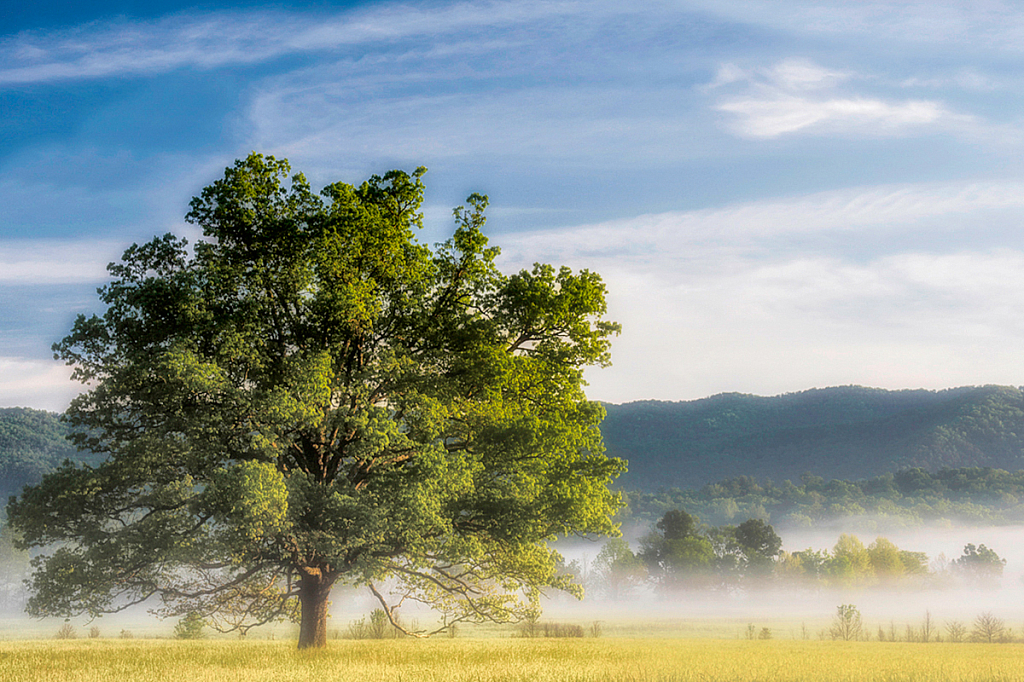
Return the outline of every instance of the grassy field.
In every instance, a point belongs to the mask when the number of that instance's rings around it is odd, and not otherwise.
[[[904,682],[993,681],[1018,682],[1024,679],[1024,645],[847,643],[814,641],[762,641],[598,638],[565,640],[539,639],[333,641],[325,651],[297,652],[293,642],[134,640],[97,640],[0,642],[0,680],[24,682],[160,682],[183,679],[192,682],[312,681],[357,680],[364,682],[556,682],[590,681],[627,682],[699,681],[703,682],[866,681]]]

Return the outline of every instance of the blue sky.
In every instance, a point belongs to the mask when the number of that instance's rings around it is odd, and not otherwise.
[[[591,397],[608,401],[692,399],[726,391],[772,394],[838,384],[937,388],[982,383],[1024,384],[1024,135],[1022,103],[1024,12],[1002,2],[839,2],[740,0],[628,3],[520,0],[512,2],[355,3],[123,2],[5,8],[0,28],[0,404],[61,410],[78,388],[48,352],[79,312],[99,311],[95,290],[125,246],[167,231],[197,237],[183,219],[190,198],[251,149],[288,158],[316,184],[358,181],[393,168],[428,167],[425,242],[441,241],[451,228],[450,210],[475,190],[491,196],[489,232],[509,271],[540,261],[596,269],[608,283],[611,315],[625,326],[613,347],[613,368],[588,373]]]

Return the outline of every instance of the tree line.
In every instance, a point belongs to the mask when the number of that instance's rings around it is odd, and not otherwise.
[[[607,540],[592,562],[575,560],[563,566],[563,570],[603,597],[615,601],[640,591],[669,592],[684,590],[751,590],[777,586],[800,586],[808,588],[943,587],[962,585],[997,587],[1007,561],[985,545],[966,544],[960,556],[948,560],[943,554],[931,559],[923,552],[902,549],[883,536],[866,545],[853,534],[841,534],[831,550],[782,551],[783,541],[772,526],[759,519],[749,519],[737,525],[707,526],[685,511],[676,509],[667,511],[634,546],[622,537]]]
[[[965,467],[931,472],[921,468],[912,468],[860,480],[825,479],[811,474],[802,475],[797,483],[787,480],[777,484],[769,480],[761,481],[751,476],[738,476],[693,489],[670,488],[655,492],[627,491],[627,509],[619,517],[625,523],[649,524],[671,509],[684,507],[711,523],[727,524],[743,518],[754,517],[767,519],[780,526],[808,527],[835,519],[866,516],[901,527],[945,520],[971,524],[1014,524],[1024,522],[1024,471],[1009,471],[984,467]]]

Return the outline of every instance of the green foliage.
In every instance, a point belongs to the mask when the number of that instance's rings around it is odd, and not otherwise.
[[[635,555],[626,541],[621,538],[610,538],[602,547],[594,561],[594,567],[607,596],[613,600],[618,600],[632,593],[635,588],[644,582],[647,576],[647,571],[641,558]]]
[[[781,539],[772,527],[760,519],[754,518],[746,521],[737,526],[734,532],[734,537],[741,550],[749,572],[754,573],[766,574],[770,572],[774,561],[781,549],[782,543]]]
[[[369,586],[391,619],[388,596],[375,588],[387,579],[398,597],[433,604],[447,626],[467,620],[513,621],[534,610],[542,588],[579,590],[555,570],[558,557],[546,541],[565,534],[615,534],[610,516],[621,502],[607,487],[625,465],[605,456],[598,425],[605,411],[583,394],[583,369],[608,363],[609,338],[619,327],[605,320],[605,288],[597,274],[542,265],[509,276],[498,271],[482,229],[487,198],[476,194],[455,211],[455,234],[433,251],[416,241],[425,169],[374,176],[358,187],[335,182],[318,194],[285,161],[254,154],[236,164],[192,202],[188,218],[205,236],[192,246],[169,234],[130,248],[109,269],[114,280],[100,290],[103,316],[81,317],[54,350],[90,388],[67,410],[74,442],[99,458],[93,466],[62,465],[8,506],[25,547],[48,548],[38,560],[28,609],[36,615],[98,614],[157,597],[166,616],[196,613],[221,630],[242,630],[279,618],[301,618],[300,646],[324,645],[327,597],[337,580]]]
[[[96,461],[92,456],[79,454],[67,440],[69,426],[61,422],[58,415],[48,412],[26,408],[1,408],[0,413],[0,500],[6,500],[9,496],[19,493],[25,485],[36,484],[48,473],[66,459]]]
[[[192,640],[205,638],[204,630],[205,624],[203,617],[199,614],[195,612],[190,612],[181,618],[175,626],[174,631],[174,638]]]
[[[997,553],[983,544],[977,546],[968,543],[964,548],[962,556],[953,561],[954,568],[971,582],[982,585],[997,585],[999,580],[1002,576],[1006,560],[999,557]]]
[[[740,518],[761,518],[777,525],[804,526],[850,517],[868,516],[875,520],[905,526],[944,520],[981,524],[1024,522],[1024,471],[1009,472],[990,468],[940,469],[933,473],[920,469],[911,469],[860,481],[826,480],[812,475],[803,476],[799,485],[786,481],[779,485],[744,476],[689,490],[669,489],[654,493],[632,492],[627,495],[628,510],[621,519],[651,524],[668,510],[680,508],[716,524],[729,524]]]

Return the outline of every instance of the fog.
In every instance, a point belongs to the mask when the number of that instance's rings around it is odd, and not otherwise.
[[[644,583],[614,601],[591,586],[582,602],[562,593],[549,594],[543,601],[543,620],[586,624],[602,622],[608,635],[655,634],[667,636],[741,636],[748,624],[771,628],[777,637],[820,637],[841,604],[855,604],[862,615],[866,631],[874,638],[879,626],[902,633],[907,624],[918,627],[928,612],[940,631],[949,621],[958,620],[969,626],[980,613],[991,612],[1020,634],[1024,626],[1024,526],[975,527],[954,525],[889,529],[881,533],[874,522],[864,519],[862,524],[823,525],[815,528],[777,528],[785,551],[832,550],[841,532],[857,536],[866,546],[882,535],[903,550],[926,553],[933,571],[942,568],[942,556],[949,562],[962,555],[965,544],[985,545],[1007,561],[1002,580],[987,588],[968,587],[952,579],[923,586],[835,588],[808,585],[799,587],[770,584],[760,589],[715,590],[705,589],[666,593]],[[99,626],[102,637],[118,637],[123,629],[136,637],[170,637],[176,621],[156,619],[142,606],[126,613],[102,617],[90,623],[85,617],[71,620],[84,638],[91,624]],[[367,589],[338,586],[332,596],[331,636],[343,636],[349,625],[379,606]],[[0,614],[0,639],[53,636],[64,620],[29,618],[15,608],[19,599],[8,599],[8,608]],[[563,540],[554,545],[566,559],[591,568],[605,540]],[[296,632],[293,624],[277,624],[252,630],[250,638],[292,639]],[[431,626],[435,617],[428,609],[406,606],[399,612],[406,624]],[[626,538],[636,552],[641,529],[634,529]],[[510,636],[514,629],[490,630],[488,636]],[[461,632],[472,635],[472,627]]]
[[[927,553],[930,571],[943,570],[943,565],[961,556],[966,544],[985,545],[1007,561],[1002,579],[987,587],[970,586],[953,578],[928,585],[871,586],[846,588],[770,584],[760,589],[714,590],[707,589],[666,593],[644,584],[615,602],[599,594],[589,594],[581,603],[560,596],[549,600],[545,615],[565,619],[601,618],[626,620],[636,623],[646,620],[661,622],[661,629],[672,629],[668,621],[720,621],[781,626],[784,631],[798,630],[803,621],[819,629],[835,615],[838,604],[856,604],[869,631],[894,623],[899,632],[907,623],[916,626],[928,613],[941,628],[946,621],[959,620],[968,625],[981,613],[992,612],[1020,633],[1024,619],[1024,526],[990,526],[982,527],[951,525],[877,530],[879,524],[866,518],[861,525],[844,523],[808,528],[778,528],[784,551],[831,550],[842,533],[855,535],[866,545],[883,536],[902,550]],[[570,541],[556,545],[567,560],[591,567],[604,542]],[[637,529],[626,537],[635,551],[638,547]],[[819,636],[815,628],[809,636]]]

